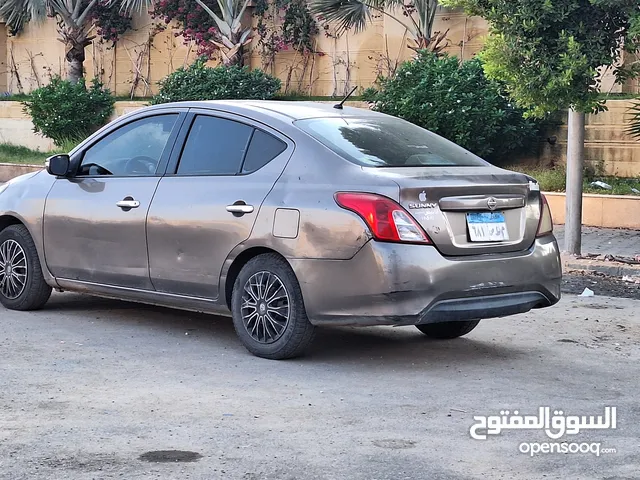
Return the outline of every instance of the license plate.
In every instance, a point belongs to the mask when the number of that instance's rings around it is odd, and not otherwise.
[[[467,213],[467,223],[471,242],[492,242],[509,240],[508,233],[505,221],[504,214],[500,212],[481,212],[477,213]]]

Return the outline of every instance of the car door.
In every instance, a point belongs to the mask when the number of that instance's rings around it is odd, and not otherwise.
[[[242,117],[198,111],[185,121],[180,137],[186,137],[182,151],[169,164],[168,173],[160,182],[149,212],[147,227],[151,281],[158,291],[201,298],[217,299],[219,290],[219,279],[223,264],[232,250],[249,237],[262,202],[281,174],[294,149],[292,141],[267,127]]]
[[[156,188],[170,156],[170,151],[186,112],[169,111],[165,113],[142,115],[116,125],[72,156],[72,168],[76,173],[66,178],[57,178],[47,197],[44,214],[44,238],[46,263],[52,274],[58,278],[141,289],[153,289],[149,276],[145,224],[148,210]]]

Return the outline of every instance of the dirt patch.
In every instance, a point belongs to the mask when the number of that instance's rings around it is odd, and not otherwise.
[[[162,451],[152,451],[142,454],[139,458],[140,460],[154,463],[167,463],[190,462],[194,462],[202,458],[202,455],[196,452],[175,450],[164,450]]]
[[[627,282],[611,277],[591,273],[573,272],[572,273],[564,274],[562,284],[562,292],[572,294],[581,294],[586,287],[594,291],[596,296],[606,296],[627,298],[640,300],[640,285],[638,284]],[[594,307],[598,309],[603,307]]]

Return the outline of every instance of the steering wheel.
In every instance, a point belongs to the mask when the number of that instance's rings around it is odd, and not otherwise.
[[[125,172],[132,174],[144,174],[142,175],[154,174],[157,168],[157,161],[147,156],[141,155],[132,158],[128,160],[125,166]]]

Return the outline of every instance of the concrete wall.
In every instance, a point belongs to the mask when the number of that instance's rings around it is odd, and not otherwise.
[[[29,116],[23,112],[22,106],[19,102],[8,101],[4,102],[0,102],[0,142],[25,146],[37,150],[47,151],[53,147],[53,141],[38,135],[33,132],[33,124]]]
[[[21,175],[36,171],[43,169],[44,165],[44,157],[42,166],[34,165],[24,165],[14,164],[0,163],[0,184],[10,180]]]
[[[0,101],[0,143],[7,143],[25,146],[35,150],[40,150],[44,152],[52,150],[54,147],[53,141],[33,132],[33,124],[29,116],[23,112],[22,103],[11,101]],[[146,103],[138,101],[120,101],[115,103],[115,110],[111,119],[114,119],[126,113],[143,107]]]
[[[602,169],[606,174],[623,177],[635,177],[640,176],[640,141],[625,133],[629,126],[630,116],[629,111],[634,101],[626,100],[607,101],[608,111],[593,115],[587,115],[586,121],[585,146],[585,161],[591,164],[599,170]],[[547,133],[557,135],[557,141],[556,145],[544,144],[540,156],[540,161],[547,163],[566,163],[567,129],[566,123]]]
[[[407,47],[408,41],[403,27],[390,17],[380,15],[364,32],[357,34],[349,33],[336,39],[326,35],[323,29],[316,37],[316,50],[320,52],[305,61],[299,54],[284,51],[278,54],[275,63],[266,69],[281,78],[286,93],[300,92],[317,96],[341,95],[354,86],[369,87],[379,75],[388,73],[383,66],[385,57],[400,62],[409,58],[414,52]],[[140,14],[133,17],[133,28],[114,46],[96,40],[86,51],[85,69],[88,77],[97,76],[118,95],[150,96],[157,91],[157,82],[172,71],[193,61],[196,55],[194,45],[185,45],[175,26],[170,25],[164,31],[158,32],[155,21],[147,14]],[[28,24],[22,33],[15,37],[7,36],[4,26],[0,30],[0,63],[6,59],[5,68],[0,68],[0,90],[15,93],[26,93],[48,82],[52,74],[65,75],[64,45],[59,41],[54,18],[39,24]],[[449,52],[469,59],[481,48],[487,32],[487,22],[478,18],[470,18],[461,13],[439,8],[434,31],[448,31]],[[251,67],[264,67],[255,39],[249,61]]]
[[[626,100],[612,100],[607,103],[609,111],[596,115],[587,115],[585,156],[587,161],[601,168],[608,174],[624,177],[640,177],[640,141],[636,140],[625,133],[628,126],[628,112],[631,102]],[[22,110],[21,103],[6,101],[0,103],[0,142],[26,146],[30,148],[45,151],[53,149],[53,143],[49,140],[33,133],[31,120]],[[555,134],[559,138],[555,145],[544,142],[537,157],[530,160],[546,164],[563,163],[566,159],[566,125],[561,125],[552,131],[546,132],[545,136]],[[144,106],[145,102],[135,101],[120,101],[115,104],[114,118]],[[349,102],[350,105],[362,108],[368,108],[364,102]]]
[[[583,194],[582,225],[589,226],[611,228],[619,228],[640,229],[640,197],[629,196],[603,195]],[[551,211],[554,224],[565,224],[565,210],[566,206],[565,193],[545,192]]]
[[[584,194],[583,199],[583,225],[588,226],[612,228],[619,228],[640,229],[640,197],[607,195],[600,195]],[[554,224],[565,224],[565,193],[545,192],[552,214]],[[42,169],[42,166],[34,165],[21,165],[0,163],[0,184],[20,175]]]
[[[52,141],[33,132],[33,124],[29,116],[24,113],[21,103],[12,101],[0,101],[0,143],[8,143],[25,146],[32,149],[45,152],[53,149],[54,145]],[[119,101],[115,103],[115,111],[111,118],[112,120],[122,115],[144,107],[147,103],[140,101]],[[346,105],[358,108],[369,108],[365,102],[357,101],[347,101]],[[336,103],[334,102],[321,102],[324,103]]]

